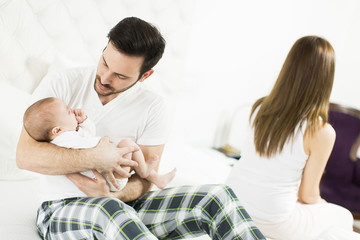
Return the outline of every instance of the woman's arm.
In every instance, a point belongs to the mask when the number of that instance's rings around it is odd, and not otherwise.
[[[53,144],[45,142],[38,142],[29,136],[23,127],[17,147],[16,156],[17,166],[20,168],[44,174],[57,175],[84,171],[92,169],[96,169],[102,172],[116,172],[120,175],[126,177],[130,175],[119,166],[132,166],[136,165],[136,162],[123,158],[123,155],[137,150],[135,147],[117,148],[111,144],[108,137],[103,137],[95,148],[85,149],[69,149],[56,146]]]
[[[307,130],[304,136],[304,150],[309,156],[304,169],[302,178],[298,193],[298,201],[307,204],[319,203],[317,202],[323,201],[320,196],[320,187],[319,187],[322,175],[332,150],[335,140],[336,135],[335,131],[330,124],[326,123],[325,125],[318,128],[313,135],[310,135]]]

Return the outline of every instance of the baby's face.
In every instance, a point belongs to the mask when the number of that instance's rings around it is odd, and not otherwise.
[[[55,106],[56,112],[55,116],[57,117],[57,121],[60,125],[61,128],[65,131],[75,131],[78,125],[75,115],[72,109],[68,107],[65,103],[60,100],[57,101]]]

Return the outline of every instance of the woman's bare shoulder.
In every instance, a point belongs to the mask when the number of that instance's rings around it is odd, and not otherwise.
[[[304,141],[304,149],[307,154],[311,153],[311,149],[316,149],[324,147],[331,146],[331,149],[335,141],[336,135],[336,133],[334,129],[329,123],[324,123],[326,124],[320,124],[315,130],[313,134],[310,134],[308,128],[305,133],[303,143]]]

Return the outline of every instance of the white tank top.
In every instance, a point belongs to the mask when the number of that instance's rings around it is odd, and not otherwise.
[[[282,152],[270,158],[261,157],[256,153],[253,141],[254,137],[252,130],[243,150],[241,159],[235,164],[226,182],[232,188],[250,216],[260,222],[273,223],[277,223],[285,220],[292,212],[295,207],[297,199],[297,195],[304,167],[308,157],[304,151],[303,142],[303,136],[306,126],[306,122],[303,127],[299,132],[297,127],[293,141],[289,141],[285,144]]]

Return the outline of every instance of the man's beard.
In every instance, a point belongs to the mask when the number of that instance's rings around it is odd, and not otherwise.
[[[124,92],[134,86],[138,81],[138,80],[134,82],[134,83],[129,86],[119,90],[114,89],[111,85],[107,84],[102,84],[100,80],[100,76],[96,75],[95,83],[94,84],[94,88],[97,93],[102,96],[109,96],[114,94],[118,94]],[[96,85],[99,84],[112,91],[109,92],[107,93],[99,93],[96,89]]]

